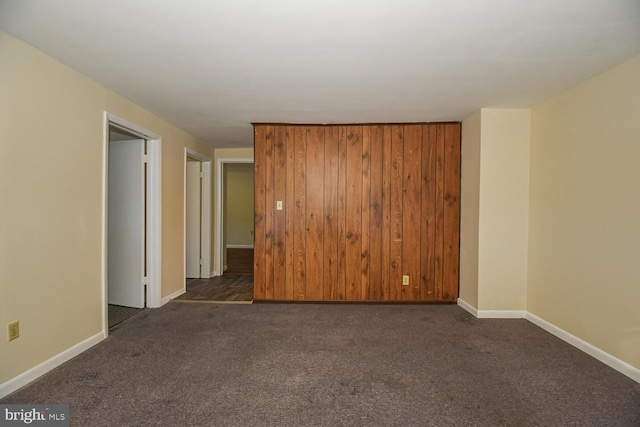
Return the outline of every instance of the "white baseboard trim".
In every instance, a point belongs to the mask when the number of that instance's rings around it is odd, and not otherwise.
[[[478,310],[477,318],[483,318],[506,319],[523,319],[526,315],[526,311],[510,310]]]
[[[457,302],[458,306],[459,306],[471,314],[475,317],[478,317],[478,310],[470,304],[460,298],[458,298]]]
[[[227,270],[228,268],[227,264],[226,266],[225,264],[223,267],[223,272]]]
[[[527,311],[507,310],[479,310],[459,297],[457,302],[460,307],[474,316],[478,318],[523,318],[527,320],[569,344],[593,357],[608,366],[637,382],[640,383],[640,369],[636,368],[575,336]]]
[[[212,271],[210,274],[210,278],[216,277],[219,276],[218,272],[216,271]]]
[[[97,344],[106,338],[106,333],[103,331],[78,343],[46,361],[0,385],[0,398],[1,398],[17,390],[50,371]]]
[[[525,318],[546,331],[586,353],[603,363],[625,375],[640,384],[640,370],[615,357],[560,328],[527,311]]]
[[[167,296],[162,298],[161,302],[161,306],[166,304],[172,300],[172,299],[176,298],[185,293],[186,293],[186,287],[185,287]]]
[[[229,248],[246,248],[244,249],[250,248],[254,248],[254,246],[253,244],[247,245],[237,244],[227,244],[226,246],[227,250]]]
[[[459,306],[474,316],[478,318],[487,318],[510,319],[520,319],[525,318],[527,312],[523,310],[479,310],[460,298],[459,297],[457,302]]]

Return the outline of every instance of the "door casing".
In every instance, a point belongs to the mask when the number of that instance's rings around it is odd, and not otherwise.
[[[107,235],[108,203],[108,164],[109,130],[110,125],[147,141],[146,198],[146,244],[147,284],[146,295],[147,307],[159,307],[169,301],[168,297],[163,300],[161,287],[162,279],[161,269],[162,241],[162,159],[161,155],[162,147],[162,137],[136,124],[121,118],[109,112],[105,112],[103,124],[102,207],[102,264],[101,268],[103,305],[103,335],[108,336],[108,243]]]

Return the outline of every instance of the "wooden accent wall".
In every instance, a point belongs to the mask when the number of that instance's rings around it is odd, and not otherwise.
[[[460,203],[460,123],[437,124],[341,125],[255,125],[255,195],[254,300],[361,301],[456,301],[458,296]],[[409,275],[409,285],[403,285],[403,275]],[[283,202],[283,210],[276,210],[278,200]]]

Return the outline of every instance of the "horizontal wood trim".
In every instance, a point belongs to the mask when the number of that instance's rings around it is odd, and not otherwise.
[[[435,122],[372,122],[358,123],[348,122],[337,124],[315,123],[295,123],[295,124],[280,122],[251,122],[251,125],[255,127],[260,126],[299,126],[303,127],[316,126],[321,126],[326,128],[330,127],[347,126],[369,126],[396,125],[404,126],[407,125],[426,125],[447,124],[458,125],[461,123],[454,121],[437,121]]]
[[[458,303],[450,301],[400,301],[378,300],[298,300],[265,300],[267,299],[259,300],[253,299],[251,303],[258,304],[270,304],[274,303],[281,304],[344,304],[348,305],[353,304],[366,304],[375,305],[379,304],[394,305],[454,305]]]

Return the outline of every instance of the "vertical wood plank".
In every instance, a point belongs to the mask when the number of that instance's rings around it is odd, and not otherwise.
[[[436,194],[435,171],[435,156],[437,141],[437,125],[423,125],[422,152],[422,193],[421,208],[422,212],[421,243],[421,299],[424,301],[434,301],[436,297],[435,292],[434,266],[435,254],[435,198]]]
[[[403,154],[404,144],[403,126],[399,125],[392,125],[392,158],[391,181],[391,245],[390,300],[397,301],[401,299],[403,250],[403,162],[404,158]]]
[[[274,154],[273,150],[274,126],[266,126],[265,133],[265,170],[266,174],[265,181],[265,249],[264,253],[265,261],[265,299],[272,300],[274,295],[274,271],[273,248],[273,231],[275,206],[274,193]]]
[[[457,301],[458,294],[459,272],[460,202],[460,124],[446,124],[444,128],[444,142],[445,146],[444,157],[445,164],[444,173],[444,234],[445,238],[443,260],[443,284],[442,299],[446,301]]]
[[[369,228],[371,204],[371,179],[370,162],[371,126],[362,126],[362,195],[360,208],[361,218],[361,283],[360,300],[369,300],[370,286],[369,280],[370,266],[370,241]]]
[[[323,210],[324,196],[324,131],[322,126],[308,126],[307,131],[307,156],[305,210],[307,223],[306,250],[306,300],[322,300],[324,295],[323,285],[324,263],[324,247],[323,243],[324,227],[324,214]]]
[[[294,231],[294,261],[295,265],[294,288],[294,294],[293,298],[296,300],[304,300],[306,295],[306,217],[305,213],[306,199],[306,127],[302,126],[295,126],[295,177],[294,175],[295,196]]]
[[[324,271],[323,275],[324,289],[324,300],[339,300],[337,273],[338,251],[338,151],[339,126],[326,126],[324,129],[324,189]]]
[[[275,204],[280,200],[283,204],[283,210],[275,210],[274,217],[273,242],[273,262],[274,268],[273,299],[282,300],[286,298],[286,235],[285,237],[286,220],[284,206],[286,195],[286,126],[274,126],[274,192]]]
[[[265,300],[265,259],[264,255],[265,243],[265,190],[266,186],[265,177],[265,126],[256,125],[254,129],[254,300]]]
[[[362,266],[361,257],[361,232],[362,172],[362,126],[346,126],[347,167],[346,172],[346,183],[347,187],[346,200],[346,300],[359,300],[361,295],[361,270]]]
[[[421,283],[420,272],[421,244],[420,240],[421,230],[421,208],[422,172],[421,163],[422,125],[406,125],[403,131],[404,138],[403,179],[403,251],[402,268],[403,274],[409,276],[409,285],[402,286],[402,299],[412,301],[419,300]]]
[[[285,225],[286,271],[285,300],[294,300],[294,295],[295,263],[294,258],[294,236],[295,232],[294,227],[295,199],[295,127],[286,125],[285,132],[286,170],[286,190],[284,206],[285,214]]]
[[[346,258],[346,248],[347,244],[346,237],[346,221],[347,181],[346,177],[347,171],[347,151],[346,126],[339,126],[338,155],[338,179],[337,202],[337,225],[338,229],[337,252],[338,259],[337,266],[337,277],[338,299],[342,300],[346,299],[346,273],[347,269]]]
[[[391,265],[392,261],[391,252],[391,243],[393,239],[392,233],[391,206],[391,173],[393,161],[392,156],[392,127],[388,125],[383,126],[382,181],[382,245],[381,286],[382,300],[389,300],[391,296]]]
[[[383,187],[382,183],[383,171],[383,127],[380,125],[371,125],[370,130],[370,205],[369,230],[369,300],[384,300],[384,295],[382,289],[382,229]]]
[[[435,219],[434,242],[434,288],[435,300],[441,301],[443,294],[443,260],[444,238],[444,208],[443,204],[444,200],[444,125],[437,125],[435,154]]]

